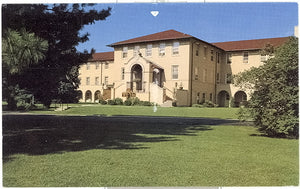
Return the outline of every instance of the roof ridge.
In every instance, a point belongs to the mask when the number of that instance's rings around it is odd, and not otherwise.
[[[221,43],[236,42],[241,42],[250,41],[259,40],[263,40],[278,39],[288,38],[291,36],[288,36],[284,37],[277,37],[267,38],[253,39],[239,40],[231,41],[217,42],[212,42],[211,44]]]

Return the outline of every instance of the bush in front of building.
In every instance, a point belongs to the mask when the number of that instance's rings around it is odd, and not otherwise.
[[[192,107],[204,108],[207,107],[218,107],[218,105],[213,103],[214,102],[206,100],[204,101],[199,104],[193,104]]]
[[[123,105],[123,99],[121,98],[118,98],[114,99],[116,105]]]
[[[142,101],[141,100],[140,105],[145,106],[154,106],[152,105],[154,104],[149,101]]]
[[[202,108],[205,107],[201,104],[193,104],[192,107]]]
[[[141,102],[139,98],[137,97],[133,97],[129,98],[131,101],[131,105],[134,105],[132,106],[136,105],[140,105],[140,101]]]
[[[99,100],[99,103],[103,105],[106,105],[107,103],[107,101],[103,100]]]
[[[130,99],[126,99],[128,100],[125,100],[123,104],[126,106],[131,106],[131,104],[132,104]]]
[[[116,105],[116,104],[115,100],[108,100],[107,103],[109,105]]]

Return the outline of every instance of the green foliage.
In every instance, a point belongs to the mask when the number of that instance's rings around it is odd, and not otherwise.
[[[116,105],[123,105],[123,99],[121,98],[117,98],[114,100]]]
[[[107,103],[109,105],[116,105],[116,104],[115,100],[108,100]]]
[[[107,101],[103,100],[101,100],[100,98],[99,103],[103,105],[107,104]]]
[[[201,104],[193,104],[192,107],[202,108],[205,107]]]
[[[141,101],[141,105],[144,106],[153,106],[153,104],[151,102],[147,101]]]
[[[131,105],[133,106],[136,105],[140,105],[140,99],[137,97],[132,97],[128,99],[131,101]]]
[[[30,64],[30,67],[16,77],[11,79],[22,88],[26,89],[33,93],[36,99],[47,105],[54,99],[61,95],[59,94],[60,82],[69,83],[73,85],[75,89],[78,87],[78,71],[79,65],[87,62],[94,50],[82,52],[78,52],[76,48],[79,43],[83,43],[89,40],[88,33],[81,35],[80,32],[84,26],[95,23],[95,21],[105,20],[106,17],[110,15],[111,8],[108,7],[106,10],[97,11],[86,7],[93,4],[54,4],[50,5],[32,4],[7,4],[2,6],[2,25],[3,31],[11,30],[20,32],[24,28],[40,38],[48,42],[48,49],[44,55],[44,59],[40,60],[38,64]],[[36,56],[30,56],[30,60],[37,60]],[[25,51],[28,55],[29,51],[25,50]],[[30,33],[30,37],[34,36]]]
[[[299,108],[298,95],[299,90],[298,83],[298,38],[291,37],[289,41],[284,45],[276,49],[275,50],[274,58],[269,59],[265,64],[257,68],[253,68],[236,76],[236,81],[237,85],[255,91],[252,95],[248,105],[251,111],[252,116],[256,124],[263,133],[264,131],[267,135],[279,137],[298,137],[299,126],[298,121]]]
[[[131,106],[132,103],[130,99],[128,99],[124,101],[124,105],[129,106]]]

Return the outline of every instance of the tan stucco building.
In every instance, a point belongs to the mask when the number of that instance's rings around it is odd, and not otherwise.
[[[81,102],[96,102],[100,99],[113,99],[119,97],[125,99],[129,97],[137,97],[141,100],[155,102],[161,105],[165,103],[176,102],[177,106],[188,106],[208,100],[223,106],[229,106],[232,99],[237,105],[249,98],[249,91],[242,91],[232,84],[232,75],[239,73],[253,66],[257,67],[262,64],[268,57],[260,55],[260,51],[268,44],[275,46],[281,45],[288,40],[288,37],[241,41],[214,43],[209,43],[187,34],[182,33],[174,30],[170,30],[114,43],[108,46],[115,48],[113,52],[95,53],[89,62],[81,66],[79,71],[81,82],[79,89],[82,95]]]

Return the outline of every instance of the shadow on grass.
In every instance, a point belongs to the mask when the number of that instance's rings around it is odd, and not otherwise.
[[[33,155],[40,155],[52,153],[61,153],[71,151],[80,151],[92,149],[139,149],[148,148],[139,143],[174,141],[178,140],[175,135],[184,135],[193,136],[200,131],[207,131],[212,130],[209,125],[230,124],[235,121],[212,119],[167,117],[117,116],[108,117],[100,116],[65,116],[43,115],[3,115],[3,161],[9,161],[11,155],[19,153]]]

